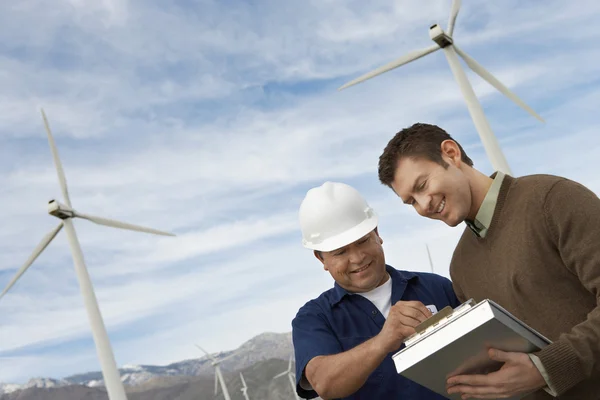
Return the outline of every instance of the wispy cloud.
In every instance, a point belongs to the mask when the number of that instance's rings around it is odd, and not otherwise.
[[[44,106],[59,147],[75,209],[178,233],[176,238],[155,237],[76,221],[76,226],[119,363],[164,363],[197,356],[192,345],[196,340],[215,350],[233,348],[262,330],[287,331],[298,306],[331,286],[331,279],[308,250],[301,248],[296,211],[306,190],[327,180],[342,180],[360,189],[379,212],[388,262],[400,268],[429,271],[424,245],[429,244],[437,272],[447,276],[448,263],[460,231],[421,219],[376,181],[377,157],[394,132],[419,120],[439,123],[461,141],[482,171],[492,171],[442,53],[435,54],[345,91],[335,91],[342,83],[407,52],[431,44],[426,30],[433,21],[445,25],[451,2],[407,0],[392,2],[324,1],[294,2],[175,2],[106,0],[93,2],[78,0],[49,3],[36,1],[9,4],[0,16],[0,86],[0,181],[4,214],[0,238],[0,284],[4,286],[46,232],[57,223],[45,213],[47,199],[61,197],[38,109]],[[489,2],[480,0],[463,4],[455,33],[458,44],[536,109],[548,122],[540,124],[473,74],[469,75],[515,174],[546,173],[565,175],[600,191],[600,182],[593,167],[600,150],[594,140],[598,124],[594,107],[600,96],[596,70],[600,53],[590,45],[600,34],[593,24],[600,14],[597,2]],[[99,368],[65,237],[62,232],[0,304],[0,353],[15,356],[0,372],[0,381],[22,381],[34,375],[60,376]]]

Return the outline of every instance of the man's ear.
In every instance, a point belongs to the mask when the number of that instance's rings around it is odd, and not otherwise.
[[[322,253],[320,251],[316,250],[313,251],[315,257],[320,261],[323,262]]]
[[[457,143],[453,140],[447,139],[442,142],[440,146],[441,151],[443,159],[452,163],[454,166],[459,167],[462,161],[462,156],[461,151]]]
[[[317,259],[318,260],[323,264],[323,268],[325,271],[329,271],[329,270],[325,264],[325,260],[323,260],[323,253],[318,250],[314,250],[313,253]]]
[[[376,236],[378,241],[379,241],[380,244],[383,244],[383,240],[379,234],[378,232],[378,228],[377,226],[374,230]]]

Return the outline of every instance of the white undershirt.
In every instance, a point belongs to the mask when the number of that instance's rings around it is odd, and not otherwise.
[[[387,319],[391,306],[392,284],[392,280],[388,273],[388,278],[386,282],[382,285],[368,292],[360,293],[355,293],[364,297],[373,303],[385,318]]]

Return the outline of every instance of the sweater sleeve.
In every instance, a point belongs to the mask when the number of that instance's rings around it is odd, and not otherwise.
[[[568,270],[577,276],[583,287],[596,297],[596,307],[588,314],[587,319],[559,337],[555,342],[536,353],[549,376],[550,380],[559,396],[583,380],[594,378],[600,380],[600,308],[598,300],[600,296],[600,199],[591,191],[578,183],[565,179],[556,183],[547,194],[544,205],[546,228],[553,239],[559,254]]]

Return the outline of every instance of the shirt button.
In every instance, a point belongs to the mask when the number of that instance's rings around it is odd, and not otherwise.
[[[376,309],[375,311],[374,309],[372,312],[372,315],[376,315],[377,313]]]

